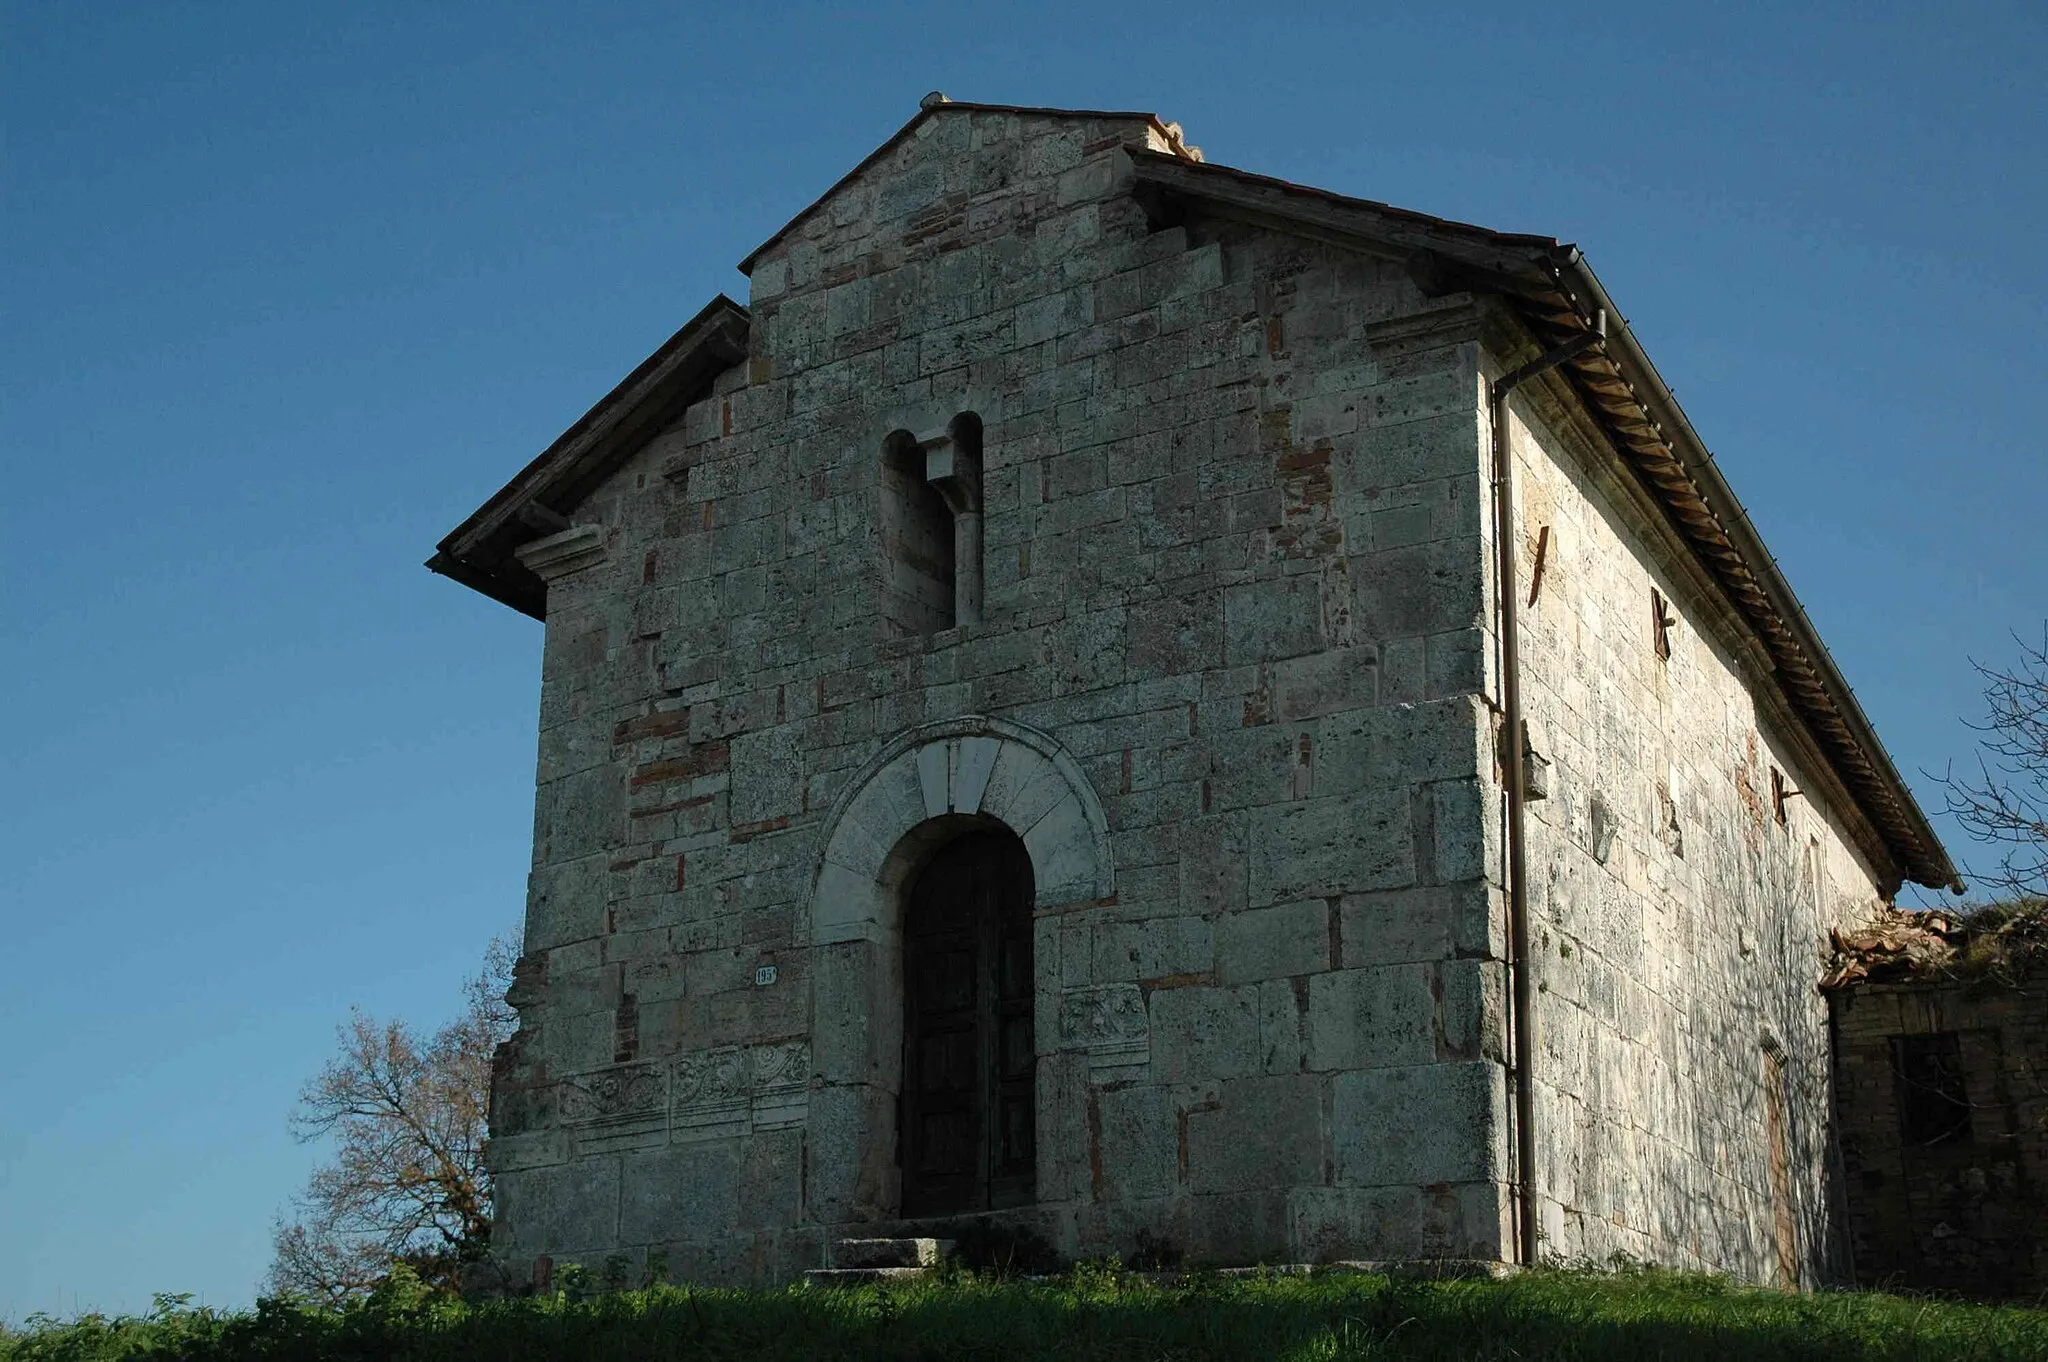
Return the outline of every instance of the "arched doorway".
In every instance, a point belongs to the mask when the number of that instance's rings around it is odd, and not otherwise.
[[[903,1215],[924,1217],[1030,1205],[1035,1199],[1036,1060],[1033,1012],[1032,864],[1024,842],[1006,828],[970,832],[944,845],[917,875],[906,896],[903,923],[904,1051],[900,1153]]]
[[[905,1215],[906,1123],[906,913],[922,869],[963,834],[1003,831],[1020,839],[1030,869],[1025,903],[1036,914],[1113,901],[1117,882],[1107,820],[1090,779],[1051,736],[1026,725],[982,715],[964,715],[909,728],[888,741],[848,778],[820,828],[818,857],[806,910],[810,931],[811,1076],[807,1108],[806,1215],[820,1225],[891,1221]],[[1085,1137],[1086,1108],[1066,1086],[1047,1083],[1037,1096],[1032,1139],[1057,1131],[1058,1148],[1075,1148]],[[1068,1185],[1070,1164],[1031,1181],[1031,1198]],[[1035,983],[1055,984],[1056,965],[1039,959]],[[1144,1050],[1144,1009],[1131,988],[1139,1044]],[[1119,1037],[1133,1011],[1103,1017]],[[909,1204],[930,1203],[919,1190]]]

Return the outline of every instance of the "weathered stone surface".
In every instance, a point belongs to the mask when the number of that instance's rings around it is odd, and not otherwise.
[[[1339,798],[1298,800],[1251,811],[1248,899],[1254,907],[1282,900],[1395,887],[1414,882],[1409,791],[1404,787],[1391,791],[1365,791]]]
[[[1178,1131],[1175,1111],[1165,1089],[1153,1085],[1102,1091],[1096,1097],[1095,1137],[1092,1194],[1098,1199],[1134,1201],[1166,1196],[1174,1191],[1178,1177]]]
[[[1662,525],[1639,518],[1629,489],[1613,486],[1607,454],[1583,447],[1573,422],[1544,392],[1517,401],[1513,430],[1523,545],[1520,589],[1527,601],[1536,538],[1549,529],[1544,579],[1522,621],[1523,693],[1534,745],[1550,763],[1547,797],[1529,805],[1530,876],[1537,934],[1538,1128],[1548,1250],[1562,1257],[1629,1257],[1722,1268],[1757,1280],[1842,1281],[1848,1266],[1838,1232],[1840,1186],[1827,1174],[1829,1058],[1825,1007],[1814,985],[1830,927],[1857,923],[1877,904],[1880,878],[1859,813],[1785,725],[1770,674],[1716,597],[1695,595]],[[1438,838],[1438,874],[1448,878],[1500,860],[1493,819],[1473,825],[1470,810],[1493,807],[1491,790],[1443,784],[1434,801],[1438,827],[1466,827],[1461,846]],[[1773,1190],[1765,1043],[1784,1053],[1782,1102],[1791,1119],[1785,1184]],[[1649,609],[1654,586],[1678,620],[1668,661],[1657,654]],[[1771,767],[1805,793],[1779,825],[1767,802]],[[1782,1209],[1791,1218],[1791,1273],[1779,1264],[1774,1229]]]
[[[1427,1063],[1405,1067],[1339,1073],[1332,1082],[1336,1182],[1348,1186],[1419,1186],[1494,1181],[1504,1168],[1503,1075],[1498,1065],[1479,1063]]]
[[[1215,1100],[1187,1114],[1188,1188],[1197,1195],[1300,1186],[1322,1181],[1325,1160],[1322,1109],[1323,1079],[1310,1075],[1242,1078],[1217,1084]]]
[[[1430,966],[1415,964],[1339,970],[1310,978],[1308,1001],[1309,1067],[1319,1070],[1345,1070],[1428,1063],[1438,1057],[1435,1036],[1437,1008],[1432,993],[1433,972]]]
[[[1844,1172],[1849,1181],[1849,1222],[1857,1281],[2004,1299],[2026,1296],[2048,1285],[2048,1241],[2040,1229],[2048,1213],[2048,1088],[2038,1080],[2040,1057],[2048,1053],[2048,996],[2028,980],[2016,987],[1930,974],[1897,982],[1857,982],[1831,992]],[[1787,1112],[1790,1140],[1809,1138],[1799,1112]]]
[[[738,1220],[742,1151],[738,1142],[730,1140],[704,1146],[630,1153],[622,1156],[617,1233],[621,1243],[638,1244],[678,1235],[679,1228],[705,1238],[721,1235]]]
[[[1368,253],[1181,205],[1169,226],[1131,195],[1132,148],[1171,149],[1151,121],[943,106],[792,224],[754,258],[744,352],[571,507],[569,537],[527,555],[549,581],[521,1035],[499,1072],[499,1255],[523,1273],[537,1258],[666,1262],[679,1280],[777,1280],[823,1264],[830,1239],[900,1236],[904,1198],[905,902],[934,853],[967,832],[1013,834],[1031,864],[1032,1205],[1004,1212],[1067,1251],[1132,1253],[1139,1229],[1207,1261],[1509,1255],[1506,925],[1484,376],[1527,358],[1527,337],[1484,297],[1423,297],[1395,248]],[[1529,807],[1540,1185],[1548,1255],[1641,1258],[1771,1276],[1755,1227],[1772,1218],[1757,1029],[1787,1053],[1788,1110],[1825,1111],[1824,1021],[1809,976],[1826,928],[1872,901],[1878,880],[1856,812],[1781,728],[1781,705],[1740,624],[1699,593],[1664,520],[1642,517],[1609,452],[1579,448],[1582,420],[1540,383],[1515,398],[1524,598],[1535,534],[1549,527],[1545,578],[1525,612],[1523,686],[1550,793]],[[1826,1130],[1795,1122],[1791,1155],[1803,1267],[1827,1274]],[[1668,663],[1646,645],[1651,582],[1683,618]],[[1781,827],[1763,804],[1773,764],[1806,795]]]
[[[505,1186],[499,1189],[497,1208],[505,1216],[503,1231],[494,1230],[494,1248],[500,1252],[530,1256],[557,1248],[584,1251],[605,1248],[615,1243],[620,1204],[620,1161],[615,1155],[522,1170]]]
[[[1315,899],[1220,916],[1215,929],[1215,966],[1220,983],[1237,983],[1321,972],[1331,968],[1331,906],[1327,900]]]
[[[1148,1002],[1151,1024],[1152,1073],[1159,1082],[1174,1082],[1248,1076],[1261,1072],[1257,999],[1255,989],[1194,986],[1153,991]]]

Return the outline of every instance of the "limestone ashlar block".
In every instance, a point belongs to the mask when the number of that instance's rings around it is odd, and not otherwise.
[[[1415,883],[1410,794],[1406,787],[1369,789],[1341,797],[1305,800],[1251,810],[1249,832],[1248,899],[1254,907],[1283,901],[1399,887]]]
[[[802,1217],[803,1164],[804,1154],[802,1129],[759,1130],[742,1144],[737,1179],[738,1186],[736,1227],[744,1230],[775,1231],[799,1222]]]
[[[1311,1069],[1329,1071],[1423,1064],[1437,1059],[1438,1002],[1433,995],[1434,967],[1420,963],[1341,970],[1314,976],[1308,981],[1308,1064]]]
[[[1379,650],[1375,644],[1333,648],[1282,661],[1273,668],[1273,717],[1283,721],[1296,721],[1372,708],[1379,700]]]
[[[1336,963],[1346,968],[1406,962],[1428,962],[1445,959],[1457,952],[1483,951],[1488,939],[1485,917],[1490,907],[1484,885],[1430,885],[1342,896],[1338,906],[1338,934],[1343,958]]]
[[[1360,437],[1338,443],[1333,461],[1333,475],[1339,499],[1380,489],[1481,474],[1486,453],[1475,400],[1468,408],[1391,424],[1377,423]]]
[[[1253,1076],[1262,1073],[1258,995],[1255,987],[1226,988],[1191,986],[1154,989],[1146,1001],[1151,1031],[1151,1070],[1154,1081],[1172,1083],[1196,1082]]]
[[[1275,1187],[1255,1190],[1188,1196],[1181,1224],[1185,1226],[1183,1243],[1188,1263],[1235,1265],[1284,1262],[1288,1257],[1288,1234],[1287,1193]]]
[[[1317,724],[1309,754],[1311,792],[1318,795],[1338,795],[1369,788],[1433,782],[1478,774],[1481,755],[1478,735],[1485,731],[1481,708],[1472,697],[1462,696],[1424,704],[1401,704],[1369,709],[1326,719]]]
[[[1323,644],[1321,587],[1318,579],[1308,576],[1289,576],[1248,583],[1224,591],[1225,661],[1232,665],[1282,660],[1318,650]]]
[[[499,1176],[562,1164],[570,1157],[570,1147],[567,1132],[557,1129],[510,1135],[492,1135],[487,1145],[486,1160],[494,1175]]]
[[[1486,1062],[1457,1062],[1362,1070],[1334,1075],[1332,1115],[1336,1184],[1344,1186],[1423,1185],[1497,1180],[1504,1166],[1506,1129],[1504,1118],[1505,1078],[1500,1066]]]
[[[1087,1197],[1091,1187],[1090,1140],[1087,1103],[1091,1076],[1091,1055],[1067,1051],[1039,1056],[1036,1077],[1038,1100],[1034,1114],[1037,1155],[1037,1197],[1040,1202],[1055,1204]]]
[[[1464,1210],[1457,1188],[1406,1186],[1386,1188],[1318,1188],[1307,1186],[1288,1193],[1288,1248],[1293,1262],[1335,1262],[1400,1258],[1497,1258],[1498,1243],[1484,1244],[1476,1254],[1464,1230]]]
[[[545,951],[572,942],[597,938],[605,931],[608,873],[606,856],[596,854],[535,869],[530,877],[523,949],[527,952]]]
[[[1224,635],[1223,592],[1198,580],[1194,589],[1177,591],[1147,602],[1143,609],[1130,611],[1125,656],[1126,673],[1132,680],[1180,675],[1205,669],[1222,655]]]
[[[1380,640],[1423,637],[1483,623],[1486,561],[1482,546],[1474,539],[1458,538],[1352,555],[1348,561],[1353,625],[1362,637]]]
[[[1434,967],[1433,986],[1437,995],[1436,1049],[1440,1060],[1505,1059],[1506,980],[1504,963],[1490,960],[1460,959],[1439,961]]]
[[[1325,1144],[1323,1125],[1324,1079],[1315,1075],[1246,1077],[1218,1082],[1214,1100],[1187,1111],[1188,1186],[1196,1194],[1230,1193],[1262,1188],[1278,1189],[1320,1182],[1324,1174]]]
[[[708,1238],[726,1232],[738,1220],[741,1150],[736,1139],[712,1143],[629,1153],[621,1156],[621,1195],[618,1214],[618,1243],[638,1245],[677,1239]]]
[[[1497,874],[1500,867],[1497,824],[1487,816],[1493,798],[1487,784],[1476,776],[1435,782],[1429,787],[1428,796],[1431,802],[1434,855],[1433,876],[1439,884],[1470,881]]]
[[[1216,919],[1214,957],[1219,983],[1234,984],[1320,973],[1332,968],[1331,903],[1324,899],[1313,899],[1224,914]]]
[[[620,1155],[604,1155],[549,1167],[523,1170],[500,1177],[494,1186],[495,1208],[502,1231],[494,1225],[493,1250],[513,1257],[613,1247],[617,1242],[621,1187]]]
[[[1098,1200],[1133,1201],[1167,1196],[1178,1186],[1178,1114],[1166,1088],[1150,1085],[1101,1090],[1093,1093],[1090,1120],[1093,1145],[1091,1152],[1092,1193]]]
[[[614,848],[623,842],[625,793],[624,782],[617,767],[608,764],[576,773],[541,787],[538,796],[536,863],[545,867]]]
[[[1092,954],[1090,977],[1096,981],[1145,981],[1177,976],[1186,977],[1205,975],[1219,964],[1217,945],[1211,923],[1204,918],[1174,915],[1123,921],[1097,920],[1092,927]]]
[[[805,1130],[811,1161],[805,1188],[807,1218],[815,1224],[837,1224],[885,1217],[894,1203],[897,1181],[894,1165],[896,1096],[892,1090],[864,1084],[836,1084],[813,1088]]]
[[[890,1047],[900,1045],[900,1021],[877,993],[896,977],[898,966],[876,954],[885,948],[870,940],[851,940],[814,945],[811,950],[814,1072],[825,1081],[836,1084],[881,1082]]]

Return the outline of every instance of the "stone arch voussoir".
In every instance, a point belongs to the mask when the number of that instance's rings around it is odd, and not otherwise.
[[[822,832],[823,850],[811,888],[809,921],[814,945],[879,937],[890,929],[898,889],[907,870],[906,841],[924,824],[950,816],[994,819],[1018,834],[1031,856],[1038,909],[1109,898],[1114,894],[1113,860],[1106,818],[1091,784],[1074,760],[1049,735],[1017,723],[984,716],[965,716],[912,728],[891,741],[854,776],[831,809]]]

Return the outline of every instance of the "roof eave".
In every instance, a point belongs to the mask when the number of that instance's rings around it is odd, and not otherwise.
[[[427,567],[536,618],[545,618],[545,587],[512,554],[520,544],[559,530],[583,498],[689,404],[708,393],[717,374],[746,359],[751,317],[745,308],[720,293],[529,464],[442,540]]]
[[[1640,376],[1635,397],[1668,434],[1687,471],[1695,479],[1726,534],[1812,666],[1859,748],[1870,758],[1884,784],[1889,786],[1924,848],[1919,863],[1904,866],[1909,878],[1928,887],[1962,890],[1963,883],[1944,846],[1901,777],[1889,753],[1819,633],[1713,457],[1584,256],[1574,245],[1561,247],[1559,265],[1607,315],[1609,346],[1620,351],[1621,366]]]
[[[1506,295],[1540,340],[1549,345],[1590,328],[1595,309],[1606,309],[1609,340],[1565,365],[1566,374],[1633,472],[1762,643],[1782,692],[1905,877],[1932,887],[1961,887],[1954,865],[1710,454],[1577,248],[1546,237],[1503,233],[1212,164],[1180,164],[1157,153],[1135,152],[1139,187],[1202,199],[1228,214],[1402,258],[1428,291],[1457,289]],[[1681,488],[1651,474],[1640,454],[1647,441],[1669,452],[1666,464]]]

